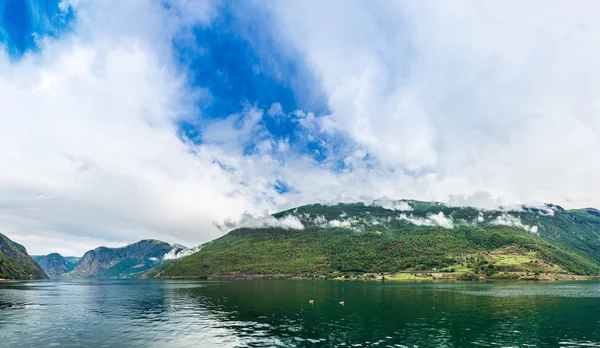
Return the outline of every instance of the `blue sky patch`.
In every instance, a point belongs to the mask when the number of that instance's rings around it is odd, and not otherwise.
[[[308,66],[303,55],[288,43],[277,38],[271,26],[270,13],[249,2],[236,2],[235,6],[225,3],[218,7],[218,13],[209,26],[199,26],[185,30],[173,41],[175,59],[186,73],[191,88],[207,91],[208,95],[197,99],[199,114],[195,119],[179,123],[180,134],[197,143],[202,143],[202,127],[207,124],[252,107],[266,111],[259,123],[262,132],[255,134],[250,142],[245,145],[244,154],[249,155],[256,153],[258,143],[268,138],[278,141],[288,141],[291,148],[302,154],[309,154],[319,161],[326,159],[320,139],[312,140],[307,139],[299,122],[299,116],[292,111],[312,112],[318,117],[330,113],[325,92],[320,81]]]
[[[0,3],[0,42],[4,44],[10,56],[16,59],[29,51],[36,51],[38,48],[38,38],[47,36],[50,37],[57,37],[69,29],[69,25],[75,20],[75,15],[70,6],[63,12],[59,7],[60,0],[47,0],[43,1],[25,0],[5,0]]]
[[[272,28],[268,24],[270,14],[263,9],[246,2],[236,2],[235,6],[224,4],[219,6],[217,15],[209,26],[197,26],[180,35],[173,43],[176,59],[182,68],[187,70],[189,82],[193,87],[209,90],[210,96],[199,101],[204,118],[222,118],[239,111],[249,104],[266,110],[274,103],[279,103],[286,110],[301,110],[324,114],[328,112],[328,105],[319,80],[307,67],[302,55],[287,44],[275,38]]]

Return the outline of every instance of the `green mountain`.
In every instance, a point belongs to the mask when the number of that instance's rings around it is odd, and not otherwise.
[[[64,276],[65,274],[70,272],[74,269],[81,258],[79,257],[64,257],[57,253],[53,253],[43,256],[32,256],[35,262],[37,262],[47,275],[52,279],[58,279]]]
[[[47,276],[37,263],[28,255],[26,250],[23,246],[12,241],[7,237],[0,233],[0,279],[45,279]]]
[[[310,205],[282,212],[267,218],[246,222],[246,227],[235,229],[224,236],[205,244],[200,251],[180,260],[163,264],[145,275],[151,277],[246,278],[253,277],[344,277],[394,275],[399,278],[424,277],[494,278],[555,279],[561,276],[576,275],[600,275],[600,211],[593,209],[565,210],[558,206],[549,204],[538,207],[523,206],[510,209],[482,210],[470,207],[452,207],[440,203],[413,201],[376,202],[371,205],[362,204]]]
[[[143,240],[136,243],[120,248],[114,248],[100,247],[85,253],[73,270],[63,275],[63,277],[76,278],[134,278],[163,262],[166,255],[177,254],[183,247],[177,245],[173,246],[161,241],[155,240]]]

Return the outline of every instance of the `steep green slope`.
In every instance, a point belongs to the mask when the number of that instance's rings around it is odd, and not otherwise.
[[[23,246],[12,241],[7,237],[0,233],[0,279],[45,279],[47,276],[37,263],[28,255],[26,250]]]
[[[64,277],[79,278],[134,278],[154,267],[160,264],[164,256],[175,248],[164,242],[156,240],[143,240],[136,243],[120,248],[114,248],[100,247],[86,252],[77,265],[72,271],[63,275]]]
[[[54,279],[58,279],[62,277],[67,273],[72,271],[76,267],[77,263],[80,259],[79,257],[64,257],[57,253],[53,253],[43,256],[31,256],[40,266],[48,276],[49,278]]]
[[[450,207],[439,203],[412,201],[402,201],[388,209],[376,205],[342,204],[333,206],[311,205],[276,214],[260,228],[239,228],[218,239],[206,244],[202,250],[195,254],[159,268],[152,275],[159,277],[236,277],[247,275],[297,275],[398,272],[408,270],[438,270],[471,262],[471,268],[477,272],[493,273],[493,265],[484,267],[484,258],[473,257],[478,253],[489,253],[497,249],[509,247],[535,255],[549,270],[555,266],[572,274],[589,275],[600,275],[600,216],[593,210],[567,211],[557,206],[549,205],[541,207],[484,211],[468,207]],[[304,229],[269,227],[278,225],[297,226],[301,223]]]

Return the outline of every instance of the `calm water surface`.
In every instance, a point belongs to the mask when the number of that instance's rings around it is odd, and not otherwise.
[[[243,281],[209,282],[141,280],[105,281],[0,281],[0,347],[7,347],[247,347],[279,346],[416,347],[485,347],[570,346],[600,347],[600,282],[552,283],[416,283],[317,281]]]

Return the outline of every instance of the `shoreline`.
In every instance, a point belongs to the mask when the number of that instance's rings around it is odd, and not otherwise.
[[[555,282],[592,281],[600,281],[600,276],[590,276],[563,274],[554,274],[535,277],[536,276],[506,277],[486,277],[482,276],[474,279],[461,279],[456,274],[440,273],[430,273],[418,275],[407,273],[390,274],[378,275],[374,277],[347,277],[306,276],[279,274],[224,274],[210,277],[204,276],[174,276],[151,278],[93,278],[96,280],[171,280],[235,281],[246,280],[244,281],[259,280],[311,280],[350,281],[371,282],[376,281],[380,282],[384,281],[393,282],[429,282],[446,281],[469,282],[504,282],[508,281],[517,282],[546,282],[550,283]],[[10,281],[19,279],[8,279],[0,278],[0,281]],[[74,280],[71,278],[59,278],[58,280]],[[22,279],[32,281],[48,279]]]
[[[526,282],[537,281],[546,282],[600,280],[600,276],[588,276],[559,273],[554,273],[535,275],[529,275],[524,272],[522,273],[498,274],[490,277],[486,277],[482,275],[474,275],[475,277],[460,279],[465,274],[461,272],[448,273],[444,272],[422,272],[414,271],[412,272],[404,272],[384,274],[366,274],[354,277],[346,277],[342,276],[334,277],[330,277],[326,275],[312,275],[266,274],[223,274],[211,276],[169,276],[154,278],[165,280],[206,280],[210,281],[237,280],[323,280],[346,281],[392,281],[396,282],[411,281],[456,281],[473,282],[484,281],[488,282],[499,281],[513,281]]]

